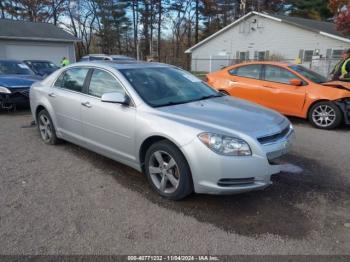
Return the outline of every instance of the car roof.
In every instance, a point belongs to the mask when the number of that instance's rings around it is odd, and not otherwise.
[[[47,60],[33,60],[29,59],[27,60],[22,60],[26,62],[26,61],[33,62],[46,62],[53,63],[51,61]]]
[[[98,56],[109,56],[106,54],[90,54],[86,55],[86,57],[95,56],[93,57]]]
[[[114,61],[110,60],[106,61],[101,61],[97,60],[95,61],[86,61],[78,62],[71,65],[74,66],[78,66],[76,65],[86,66],[107,67],[111,67],[118,70],[119,69],[123,69],[142,68],[163,67],[176,67],[170,65],[161,63],[153,62],[137,61],[133,60],[129,61],[128,60]]]
[[[10,59],[0,59],[0,62],[7,62],[20,63],[24,63],[20,60]]]
[[[269,61],[254,61],[250,62],[245,62],[233,65],[236,66],[248,65],[257,64],[265,64],[281,66],[285,67],[293,65],[296,65],[292,63],[283,62]]]
[[[124,55],[110,55],[109,57],[113,58],[126,59],[130,59],[135,60],[135,58],[126,56]]]

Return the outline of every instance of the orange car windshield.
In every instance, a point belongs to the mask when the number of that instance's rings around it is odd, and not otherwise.
[[[328,81],[327,78],[317,73],[302,66],[298,65],[293,65],[289,66],[289,68],[295,71],[311,81],[319,84],[324,83]]]

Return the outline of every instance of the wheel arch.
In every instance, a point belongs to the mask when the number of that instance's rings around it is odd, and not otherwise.
[[[308,107],[306,111],[306,119],[309,119],[310,111],[313,106],[318,103],[323,102],[333,102],[332,100],[324,99],[319,99],[314,101],[308,106]]]
[[[40,104],[40,105],[37,106],[35,110],[35,116],[37,122],[37,119],[39,112],[43,110],[47,110],[44,106]]]
[[[38,113],[42,110],[46,110],[49,114],[54,126],[55,126],[56,130],[56,132],[58,135],[59,137],[59,132],[57,130],[57,124],[55,116],[53,113],[54,112],[50,104],[40,103],[38,103],[35,108],[34,114],[35,120],[37,123],[37,119]]]
[[[165,136],[161,135],[154,135],[147,137],[141,144],[139,152],[139,161],[141,170],[144,171],[144,165],[146,153],[149,147],[155,143],[159,142],[160,141],[167,141],[176,146],[183,155],[186,160],[188,165],[190,166],[186,157],[186,156],[179,145],[174,141],[171,139]]]

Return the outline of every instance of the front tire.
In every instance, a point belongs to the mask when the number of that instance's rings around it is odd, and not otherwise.
[[[173,144],[164,140],[150,146],[146,153],[145,160],[145,173],[152,189],[162,196],[169,199],[175,200],[179,200],[184,198],[193,192],[193,182],[189,166],[185,158],[179,149]]]
[[[319,102],[312,106],[309,112],[308,118],[311,124],[315,127],[321,129],[327,129],[327,130],[336,128],[337,127],[342,123],[342,120],[343,116],[341,111],[333,102],[329,102],[325,101],[323,102]]]
[[[43,109],[38,113],[37,118],[37,126],[41,137],[44,143],[54,145],[59,143],[61,139],[57,138],[55,128],[51,118],[47,110]]]

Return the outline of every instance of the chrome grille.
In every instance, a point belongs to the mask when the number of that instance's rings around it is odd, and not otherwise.
[[[266,144],[275,142],[281,139],[287,135],[290,131],[290,127],[288,124],[288,126],[281,131],[281,132],[274,134],[258,138],[257,140],[262,144]]]

